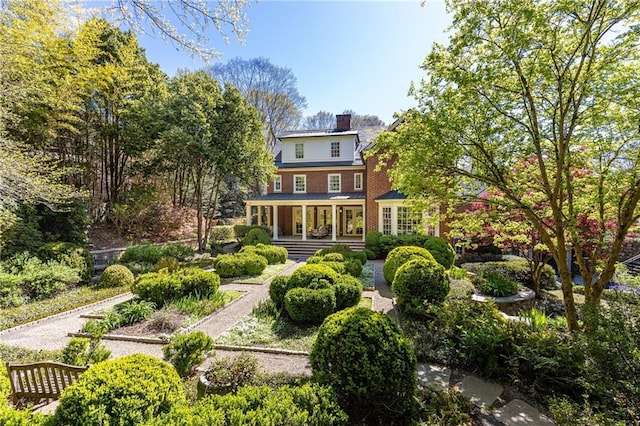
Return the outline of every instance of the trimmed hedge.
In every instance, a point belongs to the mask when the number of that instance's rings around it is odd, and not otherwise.
[[[233,254],[222,254],[217,256],[213,261],[213,265],[220,277],[225,278],[238,277],[248,275],[258,275],[262,273],[267,266],[268,263],[266,258],[256,253],[248,252]]]
[[[239,253],[254,253],[262,256],[266,258],[269,265],[276,264],[282,264],[286,262],[288,256],[288,252],[286,248],[272,245],[266,245],[261,243],[257,243],[259,244],[245,246],[241,249]]]
[[[455,258],[455,251],[448,241],[440,237],[416,234],[405,234],[397,236],[391,235],[384,235],[378,231],[369,231],[365,237],[365,250],[370,250],[372,255],[379,259],[383,259],[395,248],[403,246],[415,246],[422,247],[429,250],[438,263],[448,269],[452,266]]]
[[[173,257],[182,262],[195,254],[194,250],[191,246],[180,243],[168,243],[161,246],[149,244],[136,245],[128,247],[123,253],[119,259],[119,263],[125,263],[123,264],[133,263],[153,265],[157,263],[162,257]]]
[[[271,299],[274,303],[277,309],[280,310],[284,308],[284,299],[287,291],[289,290],[288,283],[289,277],[279,275],[279,276],[274,277],[270,284],[269,291],[269,295]]]
[[[441,237],[431,236],[427,236],[422,246],[430,252],[438,263],[446,269],[450,269],[453,264],[455,257],[455,251],[449,242]]]
[[[336,310],[341,310],[350,307],[358,305],[362,297],[363,287],[360,280],[350,275],[342,275],[334,285],[333,289],[335,293],[336,301]]]
[[[109,266],[103,271],[97,284],[97,288],[102,288],[124,286],[132,286],[134,282],[135,278],[133,274],[126,266],[115,264]]]
[[[419,315],[425,314],[428,306],[432,304],[441,304],[446,298],[450,288],[449,279],[444,268],[434,260],[430,260],[421,258],[410,260],[398,268],[392,285],[392,289],[399,307],[408,314]]]
[[[136,279],[132,287],[132,292],[144,300],[154,303],[157,307],[161,307],[168,301],[174,300],[184,296],[194,295],[204,298],[218,291],[220,283],[220,278],[216,273],[209,271],[205,271],[198,268],[186,268],[172,273],[162,272],[152,272],[140,275]]]
[[[396,323],[387,315],[367,309],[354,307],[340,311],[327,317],[320,327],[310,357],[314,378],[318,383],[332,386],[336,393],[341,406],[349,415],[350,420],[355,424],[391,424],[394,420],[407,423],[415,416],[415,406],[414,397],[417,387],[415,371],[416,361],[411,345],[402,335]]]
[[[239,388],[236,393],[223,395],[212,395],[199,401],[193,408],[182,407],[175,409],[170,413],[147,423],[147,426],[155,426],[162,425],[171,426],[180,425],[199,426],[222,425],[230,424],[237,425],[284,425],[299,426],[314,425],[318,426],[331,425],[339,426],[347,424],[348,417],[337,403],[335,394],[330,387],[307,383],[300,386],[283,386],[276,390],[271,389],[265,385],[258,387],[248,386]]]
[[[321,289],[301,288],[294,288],[286,292],[284,300],[285,309],[293,321],[309,323],[321,323],[324,319],[335,311],[336,307],[336,296],[332,288]]]
[[[402,246],[394,249],[388,254],[383,267],[383,274],[385,279],[389,284],[393,283],[396,272],[398,268],[408,261],[414,258],[419,257],[436,262],[435,260],[429,251],[421,247],[413,246]]]
[[[60,399],[60,403],[55,412],[54,424],[93,425],[136,425],[148,421],[181,405],[185,404],[186,400],[181,380],[173,367],[167,363],[150,356],[141,354],[136,354],[95,364],[80,376],[74,384],[65,389]]]
[[[76,244],[64,242],[54,242],[45,244],[38,249],[37,253],[37,257],[45,263],[51,260],[64,264],[78,271],[82,283],[88,283],[94,275],[94,259],[90,252],[85,248]]]
[[[305,265],[295,270],[289,277],[288,285],[288,289],[301,287],[305,288],[326,287],[328,286],[322,283],[323,280],[327,282],[329,286],[334,284],[337,280],[339,276],[333,269],[328,266],[321,264],[313,264],[309,265]]]

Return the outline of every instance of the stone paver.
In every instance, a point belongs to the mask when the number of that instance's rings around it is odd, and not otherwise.
[[[536,425],[535,426],[553,425],[556,424],[546,416],[542,414],[535,408],[523,401],[518,399],[514,399],[493,413],[494,417],[501,422],[508,426]]]
[[[441,391],[447,391],[449,388],[451,373],[452,373],[451,369],[443,366],[428,364],[419,364],[417,371],[418,381],[421,386],[431,386]]]
[[[470,399],[476,406],[487,408],[491,407],[495,401],[502,393],[505,389],[500,385],[495,383],[491,383],[474,376],[465,376],[460,383],[456,384],[456,388],[466,397]]]

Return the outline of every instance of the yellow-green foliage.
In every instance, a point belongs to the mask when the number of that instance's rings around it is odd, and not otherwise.
[[[401,246],[393,249],[388,254],[383,267],[383,274],[386,281],[391,284],[393,282],[397,269],[405,263],[410,260],[417,257],[421,257],[435,262],[434,258],[428,250],[424,248],[415,246]]]
[[[137,425],[169,411],[173,408],[184,404],[186,400],[182,383],[175,369],[167,363],[147,355],[137,354],[98,363],[81,375],[77,381],[63,392],[55,416],[55,424],[64,425],[81,425],[85,426],[96,425]]]
[[[134,282],[135,277],[131,271],[124,265],[115,264],[107,267],[102,274],[98,283],[98,287],[103,288],[109,287],[126,286],[131,286]]]

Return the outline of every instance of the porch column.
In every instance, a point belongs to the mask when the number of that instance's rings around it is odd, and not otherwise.
[[[362,239],[363,243],[365,241],[366,229],[366,208],[364,203],[362,206],[363,211],[362,214]]]
[[[260,226],[261,226],[262,212],[263,206],[257,206],[257,225]]]
[[[307,207],[304,203],[302,206],[302,239],[303,241],[307,239]]]
[[[275,205],[272,208],[273,218],[272,222],[273,226],[273,240],[278,240],[279,237],[278,232],[278,207],[279,206]]]
[[[246,206],[246,225],[251,225],[251,207],[248,203]]]
[[[331,205],[332,209],[332,241],[337,241],[336,237],[337,235],[337,213],[336,215],[337,206],[334,204]]]

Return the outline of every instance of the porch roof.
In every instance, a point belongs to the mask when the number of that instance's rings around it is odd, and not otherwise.
[[[403,194],[396,190],[392,190],[375,198],[375,200],[393,200],[395,199],[399,200],[403,200],[409,198],[404,194]]]
[[[273,193],[257,196],[249,197],[247,201],[335,201],[358,200],[362,200],[366,199],[366,194],[363,192],[359,192],[355,193],[277,193]]]

